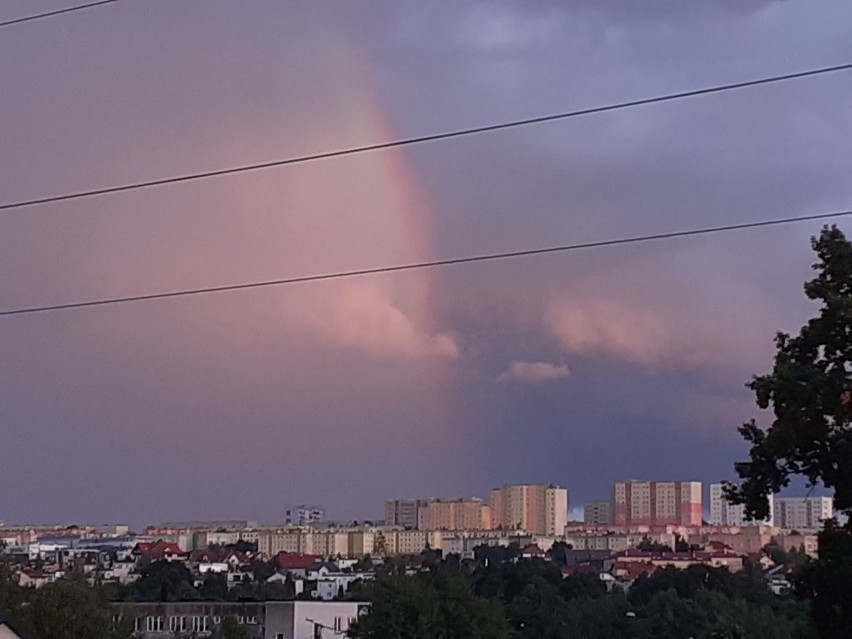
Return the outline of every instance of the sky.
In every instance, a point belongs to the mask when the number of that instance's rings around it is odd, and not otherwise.
[[[504,483],[553,482],[569,488],[572,508],[608,496],[611,482],[625,479],[732,480],[734,462],[748,453],[735,428],[753,416],[766,423],[743,384],[771,367],[775,331],[794,331],[817,310],[801,294],[814,259],[808,244],[820,223],[804,224],[438,269],[0,318],[0,520],[9,522],[132,522],[235,518],[279,522],[288,504],[321,504],[334,519],[379,517],[388,498],[482,496]],[[0,202],[11,202],[500,122],[852,61],[852,5],[841,1],[559,1],[282,3],[276,0],[128,1],[0,29]],[[852,203],[852,72],[372,153],[0,212],[0,308],[7,309],[313,274],[843,210]],[[65,6],[48,0],[9,0],[0,7],[0,20]]]

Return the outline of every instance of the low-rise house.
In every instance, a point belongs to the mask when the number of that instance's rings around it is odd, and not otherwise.
[[[139,542],[133,549],[133,555],[137,561],[143,560],[152,561],[172,561],[177,560],[182,561],[186,559],[186,556],[177,543],[159,540],[154,542]]]

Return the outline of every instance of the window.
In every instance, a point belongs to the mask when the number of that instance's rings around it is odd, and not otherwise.
[[[169,616],[169,631],[173,633],[179,631],[180,621],[180,617],[176,616]]]

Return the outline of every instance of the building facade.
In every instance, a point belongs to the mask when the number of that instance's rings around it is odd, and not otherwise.
[[[186,602],[116,603],[111,605],[116,616],[134,620],[136,639],[170,639],[180,633],[201,637],[210,635],[219,629],[224,619],[231,617],[245,628],[253,639],[299,639],[330,636],[344,636],[353,622],[369,610],[369,604],[352,602],[288,601],[284,602]]]
[[[774,499],[771,495],[768,500],[769,504],[770,514],[767,519],[760,521],[747,519],[745,512],[745,506],[741,504],[732,504],[725,499],[723,492],[723,484],[715,483],[710,485],[710,523],[714,525],[728,526],[767,525],[773,525],[774,517]]]
[[[401,526],[405,528],[414,529],[418,528],[418,517],[420,507],[426,505],[429,500],[419,499],[395,499],[386,501],[385,506],[385,524],[391,526]]]
[[[430,500],[419,507],[417,528],[424,531],[429,530],[486,530],[491,528],[491,511],[490,506],[479,499],[459,499],[450,501],[440,500]]]
[[[603,526],[612,524],[612,506],[610,501],[597,501],[584,504],[584,524],[588,526]]]
[[[653,528],[671,525],[688,526],[700,526],[702,522],[702,483],[694,481],[677,482],[671,481],[624,481],[613,484],[611,503],[613,524],[622,527],[644,527]]]
[[[521,530],[526,532],[549,535],[561,535],[568,521],[569,498],[567,489],[552,485],[521,484],[523,485],[506,485],[501,488],[492,489],[490,500],[492,527],[507,530]]]
[[[793,497],[785,498],[775,497],[774,502],[774,522],[776,526],[785,529],[817,529],[822,527],[822,522],[834,516],[833,503],[833,497]]]

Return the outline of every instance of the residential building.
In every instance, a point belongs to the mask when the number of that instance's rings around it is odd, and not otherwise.
[[[551,535],[561,535],[568,520],[569,497],[567,489],[552,485],[521,484],[523,485],[507,485],[492,490],[490,499],[492,527],[507,530],[520,530],[532,533]]]
[[[595,501],[584,504],[584,524],[588,526],[604,526],[612,523],[612,506],[610,501]]]
[[[292,525],[302,526],[320,522],[325,519],[325,510],[317,506],[307,506],[303,504],[296,507],[285,509],[285,524]]]
[[[663,527],[669,525],[700,526],[702,522],[702,483],[695,481],[624,481],[613,484],[612,495],[612,503],[613,525],[624,527]]]
[[[833,497],[793,497],[785,498],[775,497],[774,504],[775,525],[784,529],[817,529],[822,527],[822,522],[833,517],[834,513],[833,506]]]
[[[402,526],[405,528],[416,529],[418,525],[418,512],[420,507],[426,505],[429,500],[421,499],[397,499],[393,500],[388,500],[385,505],[385,524],[391,526]]]
[[[224,619],[231,617],[248,630],[249,635],[254,639],[303,639],[309,637],[344,636],[352,623],[369,609],[369,604],[354,602],[327,601],[229,602],[192,601],[188,602],[115,603],[111,605],[117,616],[135,620],[135,639],[161,639],[180,633],[194,633],[205,637],[216,631]]]
[[[491,529],[491,511],[490,506],[479,499],[438,500],[429,500],[418,507],[418,516],[417,529],[422,530],[484,530]]]
[[[723,495],[723,484],[715,483],[710,485],[710,523],[714,525],[733,526],[758,525],[762,524],[773,525],[774,499],[771,495],[768,500],[770,513],[768,518],[761,521],[747,519],[745,512],[745,506],[741,504],[731,504]]]

